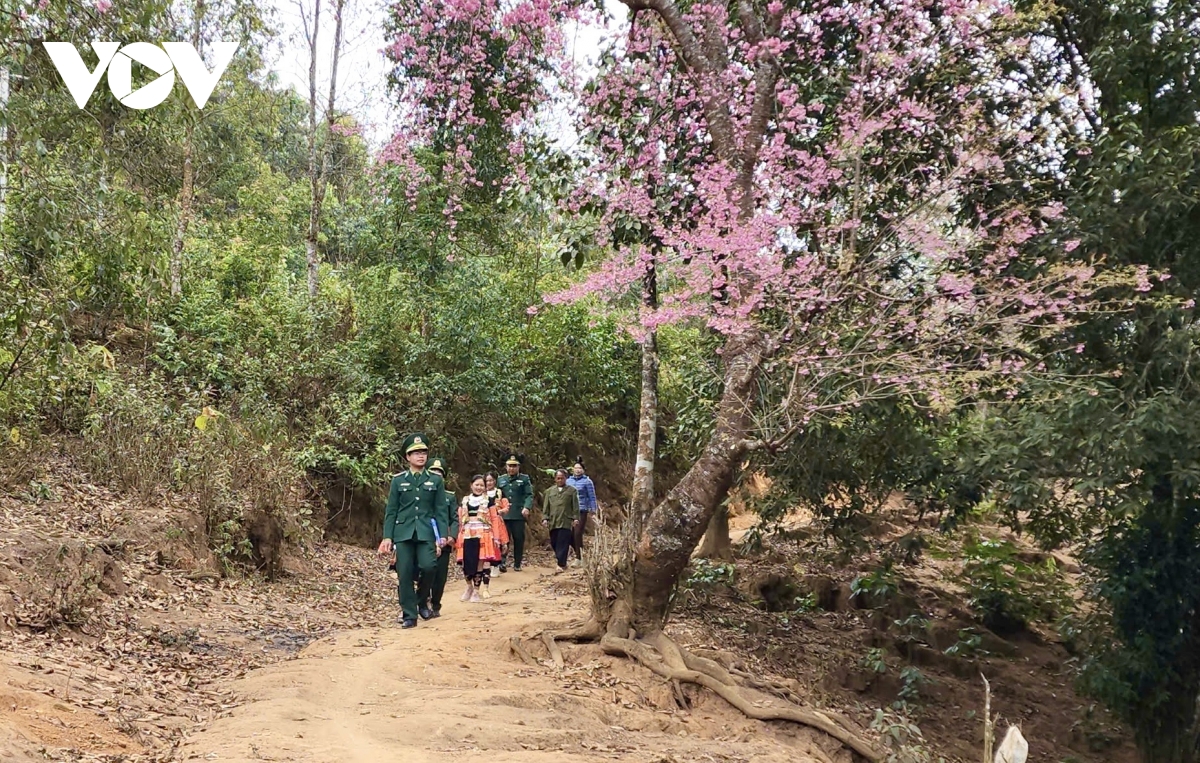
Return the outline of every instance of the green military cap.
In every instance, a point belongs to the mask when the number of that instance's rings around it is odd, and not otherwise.
[[[429,466],[427,467],[429,471],[435,471],[444,476],[445,470],[444,464],[442,459],[439,457],[432,459]]]
[[[420,433],[412,433],[403,441],[403,448],[405,455],[415,451],[425,450],[429,450],[426,437]]]
[[[506,460],[506,465],[516,465],[520,466],[521,462],[516,454],[510,454],[507,461]]]

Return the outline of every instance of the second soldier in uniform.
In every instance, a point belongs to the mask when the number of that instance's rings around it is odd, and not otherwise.
[[[533,504],[533,490],[532,481],[529,475],[520,472],[521,463],[516,454],[511,454],[506,462],[506,474],[500,476],[497,485],[509,503],[508,511],[504,516],[504,520],[512,546],[514,565],[514,571],[521,571],[525,542],[526,521],[530,514]],[[507,568],[507,550],[499,565],[500,572],[505,572]]]
[[[437,559],[433,581],[431,586],[429,607],[431,611],[431,618],[440,617],[442,600],[449,573],[450,560],[454,555],[453,545],[458,535],[458,526],[459,522],[456,497],[449,490],[443,490],[443,498],[437,520],[442,534],[448,538],[448,543],[444,544]],[[435,458],[430,462],[429,471],[445,479],[445,469],[443,459]]]

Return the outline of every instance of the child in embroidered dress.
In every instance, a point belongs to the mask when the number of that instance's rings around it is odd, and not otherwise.
[[[483,475],[475,475],[470,482],[471,494],[463,498],[458,510],[459,514],[458,561],[462,564],[467,586],[462,596],[462,601],[479,602],[490,596],[485,586],[485,579],[490,576],[490,565],[500,559],[499,544],[507,541],[507,535],[495,505],[491,504],[486,493],[485,479]]]
[[[503,559],[505,546],[509,541],[506,525],[503,520],[508,511],[509,501],[497,487],[497,475],[490,471],[485,477],[485,494],[488,498],[489,517],[492,521],[493,538],[496,542],[496,563]],[[483,586],[481,594],[484,599],[490,598],[489,586],[491,574],[490,563],[483,576]]]

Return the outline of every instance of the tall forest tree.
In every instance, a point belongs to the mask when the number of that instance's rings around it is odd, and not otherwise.
[[[1007,505],[1014,525],[1020,524],[1046,547],[1083,542],[1094,612],[1084,626],[1073,629],[1081,656],[1083,686],[1127,720],[1147,763],[1193,763],[1200,758],[1200,579],[1195,571],[1200,558],[1200,383],[1193,360],[1200,349],[1194,304],[1200,297],[1200,98],[1200,7],[1191,2],[1117,2],[1097,4],[1060,0],[1054,3],[1017,3],[1030,34],[1040,38],[1039,53],[1022,62],[1012,88],[1021,98],[1037,92],[1059,92],[1042,117],[1053,126],[1052,159],[1027,153],[1013,157],[1025,187],[997,186],[991,194],[1025,193],[1032,185],[1067,211],[1056,225],[1062,237],[1079,243],[1064,257],[1083,263],[1101,258],[1140,271],[1138,291],[1155,297],[1120,315],[1098,313],[1073,330],[1073,350],[1053,360],[1062,372],[1092,379],[1071,393],[1048,395],[1036,388],[1003,406],[962,445],[975,466],[969,474]],[[1042,248],[1042,257],[1065,255]]]
[[[991,119],[991,92],[1005,77],[1006,66],[1028,54],[1028,42],[1008,32],[1010,8],[984,3],[754,3],[677,5],[671,0],[634,1],[629,42],[581,95],[588,115],[583,126],[599,148],[591,169],[606,205],[629,209],[665,247],[655,265],[670,283],[653,320],[703,325],[720,334],[724,380],[710,438],[692,467],[651,512],[638,539],[593,597],[594,619],[566,637],[599,639],[608,652],[630,655],[665,677],[705,684],[756,717],[785,717],[822,728],[869,758],[877,753],[855,734],[802,708],[755,710],[727,671],[676,648],[663,634],[674,586],[749,453],[779,451],[815,421],[878,399],[905,397],[946,406],[965,396],[1016,390],[1024,380],[1048,369],[1042,358],[1046,345],[1062,341],[1081,310],[1096,308],[1093,293],[1115,279],[1091,266],[1022,257],[1028,241],[1048,233],[1061,208],[1016,198],[976,207],[971,190],[1001,182],[1008,167],[995,148],[1022,142],[1015,134],[1043,104],[1023,101],[1006,120]],[[451,3],[397,6],[419,33],[398,35],[395,55],[436,58],[422,77],[414,107],[474,119],[469,99],[452,97],[475,83],[510,93],[514,82],[531,80],[556,54],[556,24],[579,10],[540,3],[517,4],[515,9]],[[636,291],[645,274],[645,246],[621,245],[576,288],[557,296],[561,302]],[[644,150],[668,151],[671,174],[656,179],[674,195],[653,204],[626,168]],[[677,81],[641,128],[654,137],[634,145],[622,139],[622,120],[644,118],[640,102],[664,94],[647,83]],[[489,57],[486,41],[497,39],[513,18],[522,18],[520,56]],[[471,178],[471,146],[460,143],[452,170]],[[513,118],[527,118],[533,108],[522,107]]]
[[[334,35],[330,58],[329,81],[324,111],[323,129],[318,129],[318,90],[319,38],[321,15],[321,0],[313,0],[311,15],[301,2],[300,7],[304,33],[309,53],[308,84],[308,173],[310,184],[310,202],[308,226],[305,240],[308,290],[310,298],[315,299],[319,292],[320,240],[321,216],[328,184],[334,131],[337,115],[335,110],[337,91],[339,61],[343,46],[345,0],[333,0]]]

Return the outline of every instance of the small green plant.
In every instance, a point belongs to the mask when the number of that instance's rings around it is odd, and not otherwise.
[[[1047,559],[1044,564],[1030,564],[1020,559],[1017,548],[1011,542],[979,537],[968,541],[964,547],[964,564],[962,580],[967,589],[969,603],[985,626],[1002,634],[1017,631],[1034,621],[1051,622],[1069,608],[1069,597],[1053,559]]]
[[[253,554],[253,547],[240,522],[232,519],[228,519],[218,524],[211,536],[210,540],[213,550],[222,566],[227,574],[231,573],[238,565],[252,558]]]
[[[780,623],[783,627],[787,627],[791,624],[792,618],[809,614],[817,610],[818,606],[815,592],[811,592],[804,595],[796,596],[793,601],[793,610],[779,614]]]
[[[898,695],[898,700],[893,706],[897,709],[907,708],[912,705],[916,704],[920,697],[921,686],[931,683],[931,679],[927,678],[920,669],[915,666],[910,665],[903,668],[900,675],[902,685]]]
[[[987,656],[989,652],[981,648],[982,636],[968,629],[959,629],[958,634],[959,640],[944,651],[947,656],[967,658],[981,656]]]
[[[878,708],[870,725],[870,729],[879,733],[887,750],[886,763],[935,763],[944,763],[944,758],[940,757],[934,759],[926,747],[922,731],[919,726],[902,712],[897,713]]]
[[[929,619],[915,613],[903,619],[894,620],[894,625],[901,631],[896,640],[908,643],[926,643],[926,637],[930,624]]]
[[[721,585],[731,585],[734,580],[736,569],[732,563],[713,562],[706,559],[697,559],[693,564],[693,569],[686,582],[686,586],[690,588],[711,588]]]
[[[53,493],[50,487],[47,483],[40,481],[32,481],[29,486],[28,501],[35,503],[40,503],[53,500]]]
[[[810,593],[795,597],[794,602],[794,608],[793,612],[796,614],[808,614],[818,610],[818,602],[815,592],[808,592]]]
[[[865,594],[869,597],[873,606],[878,606],[899,589],[899,581],[893,569],[892,563],[890,560],[868,574],[856,577],[851,584],[852,598]]]
[[[886,652],[883,648],[871,648],[860,660],[860,666],[861,666],[875,673],[882,674],[887,671]]]

